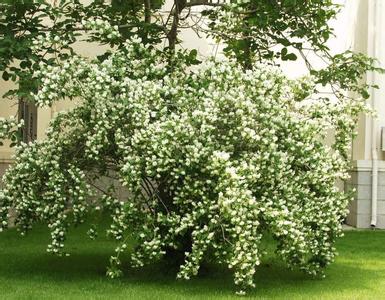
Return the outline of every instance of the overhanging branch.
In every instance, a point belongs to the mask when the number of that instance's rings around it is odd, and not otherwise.
[[[192,0],[187,2],[186,3],[185,7],[200,6],[209,6],[218,7],[222,7],[228,5],[224,2],[213,2],[209,0]]]

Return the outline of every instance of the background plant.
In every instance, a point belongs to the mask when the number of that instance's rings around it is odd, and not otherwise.
[[[109,234],[120,242],[107,273],[112,277],[120,275],[120,253],[128,248],[128,241],[134,241],[136,247],[131,256],[131,264],[141,266],[176,250],[185,254],[178,277],[188,279],[197,273],[203,260],[209,258],[233,268],[240,294],[254,285],[253,274],[261,259],[260,241],[263,235],[270,234],[278,241],[277,253],[291,267],[298,267],[313,275],[319,274],[335,257],[334,241],[341,233],[341,222],[345,216],[349,195],[335,189],[335,180],[346,180],[349,163],[347,155],[358,115],[369,110],[365,106],[369,86],[359,80],[366,71],[380,71],[371,58],[350,52],[331,56],[325,44],[332,32],[327,23],[337,12],[338,7],[327,1],[260,1],[221,3],[176,0],[168,15],[161,14],[161,2],[114,1],[110,4],[95,0],[88,7],[77,1],[59,1],[55,7],[43,1],[3,1],[1,7],[5,12],[0,19],[0,65],[4,78],[16,81],[18,86],[6,96],[22,98],[44,108],[61,99],[79,99],[78,107],[54,117],[48,130],[46,139],[29,144],[19,143],[16,150],[15,163],[4,176],[5,185],[0,195],[1,229],[7,228],[10,208],[16,209],[16,226],[24,233],[36,222],[45,221],[51,230],[52,240],[48,251],[61,254],[68,227],[81,221],[94,210],[108,211],[112,218]],[[196,49],[178,49],[178,28],[188,26],[197,32],[210,34],[227,45],[225,52],[229,58],[219,61],[197,57]],[[304,44],[328,61],[330,66],[320,70],[310,69],[310,76],[293,81],[286,78],[274,64],[275,59],[292,60],[305,48]],[[110,51],[92,60],[78,56],[71,46],[80,39],[110,45]],[[189,20],[189,9],[194,6],[204,6],[200,21]],[[7,137],[19,124],[5,119],[1,137]],[[335,139],[331,148],[323,143],[326,128],[335,129]],[[332,97],[319,91],[320,85],[328,85],[334,93]],[[96,226],[91,226],[89,233],[92,238],[96,236]],[[359,94],[354,100],[346,96],[348,91]],[[125,193],[117,193],[122,185]]]

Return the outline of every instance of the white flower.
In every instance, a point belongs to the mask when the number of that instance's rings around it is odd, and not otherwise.
[[[228,152],[219,151],[214,151],[213,155],[217,158],[221,160],[227,161],[228,159],[229,161],[230,155]]]

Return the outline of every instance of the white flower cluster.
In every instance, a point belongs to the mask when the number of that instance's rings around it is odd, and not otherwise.
[[[51,105],[55,101],[60,98],[64,99],[65,97],[72,98],[79,94],[80,86],[76,84],[81,77],[88,71],[88,65],[87,61],[79,57],[75,56],[59,67],[45,64],[41,62],[40,64],[41,70],[37,70],[34,74],[41,80],[42,87],[39,90],[37,94],[33,94],[32,96],[37,106],[42,107]],[[73,68],[74,65],[78,65],[78,69]]]
[[[194,70],[184,67],[183,55],[168,69],[169,57],[137,43],[127,43],[125,48],[114,53],[102,63],[75,58],[58,67],[44,67],[38,75],[42,80],[41,89],[34,98],[39,105],[48,105],[63,97],[79,98],[83,101],[74,110],[59,114],[49,127],[47,139],[19,149],[15,164],[5,174],[5,187],[0,197],[3,227],[7,226],[6,212],[11,206],[16,208],[18,226],[23,231],[30,229],[35,221],[44,220],[49,223],[52,234],[51,252],[61,252],[71,214],[80,222],[85,213],[95,207],[102,207],[111,213],[112,223],[108,233],[122,243],[112,257],[108,275],[114,277],[121,274],[119,254],[127,249],[128,239],[138,241],[132,256],[132,265],[141,266],[172,251],[182,251],[186,255],[177,277],[188,279],[197,273],[203,259],[210,257],[234,270],[235,280],[241,294],[254,285],[253,275],[262,258],[261,240],[264,235],[272,235],[278,244],[277,252],[290,267],[298,267],[311,274],[319,274],[335,257],[334,241],[341,233],[341,222],[345,216],[349,195],[337,190],[334,185],[337,179],[345,179],[348,165],[345,151],[351,141],[355,119],[365,108],[362,101],[319,104],[305,99],[315,89],[312,80],[290,81],[277,69],[263,64],[245,72],[234,62],[208,60]],[[331,148],[322,143],[325,125],[336,130],[336,143]],[[109,188],[97,185],[98,179],[112,176],[118,180]],[[120,199],[112,186],[118,182],[127,189],[127,196]],[[92,227],[91,236],[97,235]]]
[[[10,118],[6,118],[0,117],[0,145],[2,145],[3,140],[12,138],[12,134],[18,131],[24,124],[23,120],[18,120],[13,116],[8,117]]]
[[[38,52],[44,50],[46,50],[54,46],[56,48],[62,48],[68,46],[69,42],[68,38],[63,38],[57,35],[54,35],[49,32],[47,32],[47,33],[43,35],[43,34],[39,35],[34,39],[32,43],[31,50]]]
[[[101,36],[106,38],[110,40],[120,37],[119,29],[117,25],[113,26],[106,20],[103,20],[99,18],[94,18],[92,19],[82,20],[82,24],[86,29],[91,30],[95,32]]]

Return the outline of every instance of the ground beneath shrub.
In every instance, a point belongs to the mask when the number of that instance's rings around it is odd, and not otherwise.
[[[175,280],[176,267],[167,262],[158,263],[140,270],[126,270],[123,278],[116,280],[106,279],[105,272],[109,256],[113,251],[115,244],[102,236],[93,241],[86,238],[87,225],[82,225],[79,230],[71,232],[65,248],[72,254],[68,257],[56,257],[44,252],[50,233],[42,226],[37,226],[27,237],[22,237],[13,229],[0,234],[0,299],[150,299],[241,299],[235,295],[231,271],[217,266],[205,266],[198,277],[187,282]],[[335,263],[328,268],[325,279],[313,279],[299,272],[287,270],[281,263],[272,257],[267,259],[260,267],[256,275],[257,288],[249,293],[245,298],[258,299],[385,299],[385,231],[350,231],[336,244],[340,254]]]

